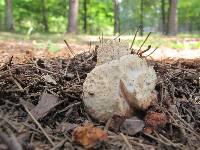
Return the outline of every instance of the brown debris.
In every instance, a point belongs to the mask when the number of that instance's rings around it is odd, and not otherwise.
[[[99,143],[107,139],[107,133],[101,129],[96,127],[93,127],[93,125],[88,123],[86,124],[82,127],[78,127],[74,130],[73,135],[73,139],[76,141],[80,143],[87,149],[93,148],[95,146]]]
[[[39,102],[38,105],[31,110],[32,115],[37,119],[40,119],[47,115],[49,111],[57,105],[59,104],[58,101],[58,97],[55,96],[51,94],[43,93]]]
[[[155,128],[161,127],[165,126],[168,120],[166,115],[162,113],[155,112],[152,112],[148,113],[145,117],[145,124],[148,126]]]
[[[16,62],[17,58],[10,59],[0,65],[0,133],[6,131],[11,130],[16,139],[21,139],[21,135],[26,136],[25,140],[17,140],[25,150],[28,147],[38,149],[84,149],[85,147],[73,142],[71,134],[76,126],[80,126],[87,121],[91,121],[99,131],[105,128],[105,124],[100,124],[90,118],[82,104],[82,85],[87,75],[94,67],[96,63],[96,53],[87,54],[83,53],[72,59],[63,59],[59,58],[47,59],[42,58],[38,59],[31,56],[23,62]],[[148,61],[153,65],[159,79],[156,86],[156,90],[158,94],[158,99],[156,103],[144,113],[139,113],[140,118],[144,118],[146,113],[148,114],[145,120],[149,125],[158,126],[157,130],[147,125],[143,130],[144,134],[129,136],[123,134],[118,130],[126,118],[114,117],[106,130],[108,138],[98,144],[102,150],[110,149],[114,149],[118,150],[131,148],[138,149],[196,149],[200,147],[199,139],[200,141],[200,106],[198,103],[200,98],[199,81],[200,59],[192,60],[184,60],[186,59],[174,60],[168,59],[161,62]],[[57,101],[59,105],[53,104],[50,110],[45,104],[41,114],[48,112],[36,122],[32,120],[30,120],[30,116],[23,106],[27,106],[27,110],[31,110],[39,105],[42,93],[47,93],[58,98]],[[58,84],[50,83],[41,76],[48,75]],[[7,148],[4,142],[0,141],[0,148]],[[44,133],[52,140],[55,145],[51,144]],[[161,124],[165,126],[160,127]]]
[[[127,119],[125,120],[121,126],[120,129],[121,132],[127,135],[131,135],[132,136],[136,134],[141,131],[142,131],[142,130],[144,127],[145,126],[144,121],[136,117],[131,117],[133,118]]]

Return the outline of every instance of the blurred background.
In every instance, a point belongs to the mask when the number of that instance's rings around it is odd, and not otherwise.
[[[103,35],[107,40],[119,34],[122,34],[122,39],[126,40],[130,43],[137,28],[141,26],[143,30],[140,31],[138,39],[136,42],[136,47],[141,44],[145,37],[150,32],[154,32],[148,42],[155,47],[159,46],[163,55],[171,55],[173,48],[179,51],[174,51],[174,55],[178,52],[179,56],[192,58],[200,55],[198,51],[180,54],[180,50],[185,52],[192,49],[196,50],[200,49],[200,0],[0,0],[0,39],[4,46],[4,48],[0,42],[0,49],[6,49],[5,41],[10,41],[14,42],[22,40],[34,44],[34,47],[42,49],[47,49],[54,52],[58,51],[62,49],[63,39],[67,39],[76,50],[80,48],[85,49],[89,45],[94,44],[98,41],[98,37]],[[163,49],[169,49],[164,52]]]

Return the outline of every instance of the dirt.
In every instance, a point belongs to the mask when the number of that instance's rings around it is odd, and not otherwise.
[[[87,75],[96,65],[96,54],[87,52],[77,55],[73,58],[57,58],[45,57],[39,58],[30,52],[22,50],[24,55],[20,55],[18,59],[14,56],[3,59],[0,68],[0,149],[78,149],[85,149],[85,147],[73,139],[73,131],[78,127],[82,126],[88,121],[98,128],[106,131],[107,135],[107,139],[94,145],[91,149],[138,149],[198,149],[200,146],[200,97],[199,84],[200,59],[192,60],[183,59],[175,60],[166,59],[161,62],[149,60],[149,64],[153,65],[158,77],[156,89],[158,95],[157,102],[145,112],[140,112],[138,117],[146,123],[145,129],[132,136],[123,134],[118,129],[110,129],[108,124],[103,124],[94,120],[88,114],[82,102],[82,85]],[[152,113],[159,115],[153,118],[148,117],[153,120],[146,120],[147,116]],[[41,103],[42,100],[46,101],[48,98],[52,105],[46,105],[45,102]],[[148,122],[156,122],[156,125],[149,126]],[[164,116],[164,121],[160,116]],[[160,125],[156,121],[161,121]],[[45,108],[41,110],[43,105]],[[16,50],[13,47],[13,52]]]

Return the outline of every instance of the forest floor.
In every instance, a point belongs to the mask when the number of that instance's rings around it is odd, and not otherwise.
[[[77,36],[67,35],[44,35],[40,34],[27,37],[22,35],[5,33],[0,33],[0,135],[0,149],[9,149],[13,150],[30,149],[76,149],[81,150],[90,148],[91,149],[107,150],[114,149],[122,150],[143,149],[198,149],[200,146],[200,80],[200,51],[200,37],[186,37],[170,38],[153,35],[144,47],[151,43],[153,48],[159,46],[152,57],[160,60],[150,59],[148,62],[153,65],[157,75],[158,81],[155,89],[158,93],[157,98],[157,102],[147,110],[138,116],[138,120],[145,123],[144,129],[137,125],[134,121],[130,119],[130,124],[126,126],[125,130],[121,128],[125,118],[115,116],[105,124],[97,122],[90,117],[82,103],[82,87],[87,75],[96,65],[96,53],[92,52],[99,40],[98,36],[81,35]],[[126,40],[130,45],[133,36],[122,36],[121,41]],[[135,47],[139,47],[144,38],[138,37]],[[71,48],[67,47],[62,40],[66,39]],[[106,35],[103,40],[115,38]],[[140,131],[133,135],[131,135],[136,128]],[[83,52],[91,50],[90,54]],[[172,56],[177,58],[167,58]],[[132,129],[130,125],[135,126]]]
[[[78,53],[94,49],[94,46],[99,43],[99,36],[89,35],[80,35],[58,34],[42,34],[36,33],[29,36],[27,35],[11,33],[4,32],[0,32],[0,59],[3,58],[10,57],[10,55],[20,55],[27,51],[31,51],[35,56],[44,57],[68,57],[67,53],[69,53],[65,44],[63,40],[67,41],[74,52]],[[191,59],[200,57],[200,35],[180,35],[176,38],[172,37],[168,37],[159,35],[151,35],[149,39],[145,42],[144,48],[151,44],[152,48],[159,47],[151,56],[155,59],[164,59],[168,57],[186,58]],[[121,40],[131,44],[134,35],[122,35],[120,38]],[[133,48],[138,48],[142,43],[146,37],[137,37],[134,44]],[[104,36],[104,41],[114,39],[116,36]]]

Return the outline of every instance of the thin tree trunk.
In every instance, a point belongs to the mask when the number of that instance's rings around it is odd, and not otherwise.
[[[119,10],[119,1],[117,0],[113,0],[114,6],[114,34],[119,33],[120,33],[120,25]]]
[[[13,22],[13,15],[12,10],[13,12],[12,7],[12,0],[5,0],[5,18],[6,30],[11,31],[15,30],[14,29]]]
[[[165,0],[161,0],[161,9],[162,21],[162,25],[161,30],[162,28],[162,34],[166,34],[166,18],[165,13],[166,15],[165,8]]]
[[[42,23],[44,27],[44,29],[47,33],[49,30],[47,17],[47,13],[45,5],[45,0],[41,0],[42,10]]]
[[[140,27],[141,25],[140,35],[143,36],[143,30],[144,26],[143,22],[144,8],[144,0],[141,0],[140,10],[141,8],[140,13]]]
[[[87,33],[87,4],[88,0],[84,0],[83,5],[84,13],[83,18],[84,24],[83,22],[83,27],[84,33]]]
[[[177,0],[170,0],[169,3],[170,1],[169,13],[168,28],[168,35],[172,36],[176,36],[178,32],[178,28],[177,17]]]
[[[69,10],[68,25],[68,33],[76,33],[77,31],[77,24],[78,10],[78,5],[79,1],[77,0],[69,0]]]

